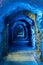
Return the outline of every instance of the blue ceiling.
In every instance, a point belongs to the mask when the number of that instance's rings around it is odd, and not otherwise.
[[[0,16],[7,10],[9,6],[10,6],[16,2],[23,2],[28,3],[32,6],[38,8],[42,11],[43,11],[43,0],[0,0]]]

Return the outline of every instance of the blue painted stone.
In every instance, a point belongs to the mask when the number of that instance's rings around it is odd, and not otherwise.
[[[32,61],[24,61],[20,62],[16,61],[18,62],[12,61],[6,61],[4,65],[38,65],[36,62]]]
[[[43,41],[41,44],[40,42],[40,47],[41,55],[42,61],[43,59]]]

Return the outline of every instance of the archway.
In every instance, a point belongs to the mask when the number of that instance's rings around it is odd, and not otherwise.
[[[34,31],[35,33],[34,28],[34,24],[32,23],[34,23],[30,18],[23,14],[21,14],[21,11],[16,17],[15,14],[10,15],[8,19],[8,16],[6,19],[5,17],[5,22],[7,23],[5,23],[7,27],[7,41],[8,49],[14,48],[13,49],[16,47],[25,48],[23,47],[28,48],[35,48],[35,38],[34,34],[35,36]],[[15,16],[15,17],[14,18],[14,16]],[[34,39],[33,40],[33,38],[34,38]]]

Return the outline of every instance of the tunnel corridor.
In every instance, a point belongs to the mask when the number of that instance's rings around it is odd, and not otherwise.
[[[33,3],[35,4],[32,4],[32,0],[31,1],[31,2],[28,0],[28,2],[26,1],[24,2],[23,0],[22,2],[18,0],[18,2],[11,0],[9,3],[9,0],[8,0],[5,2],[4,0],[2,1],[3,3],[3,7],[1,8],[0,6],[0,62],[1,60],[0,65],[43,65],[43,25],[42,27],[43,23],[42,24],[43,20],[43,10],[42,10],[40,6],[40,8],[38,7],[40,2],[39,3],[35,1]],[[37,3],[37,6],[34,5]],[[11,3],[12,2],[14,3]]]

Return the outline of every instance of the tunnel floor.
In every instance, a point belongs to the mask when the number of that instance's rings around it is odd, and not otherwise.
[[[30,51],[32,50],[26,51],[28,50],[20,50],[22,51],[17,51],[10,53],[5,57],[4,58],[4,65],[32,65],[30,64],[35,65],[40,65],[38,64],[42,65],[41,64],[43,65],[42,63],[39,63],[38,58],[34,50]]]

